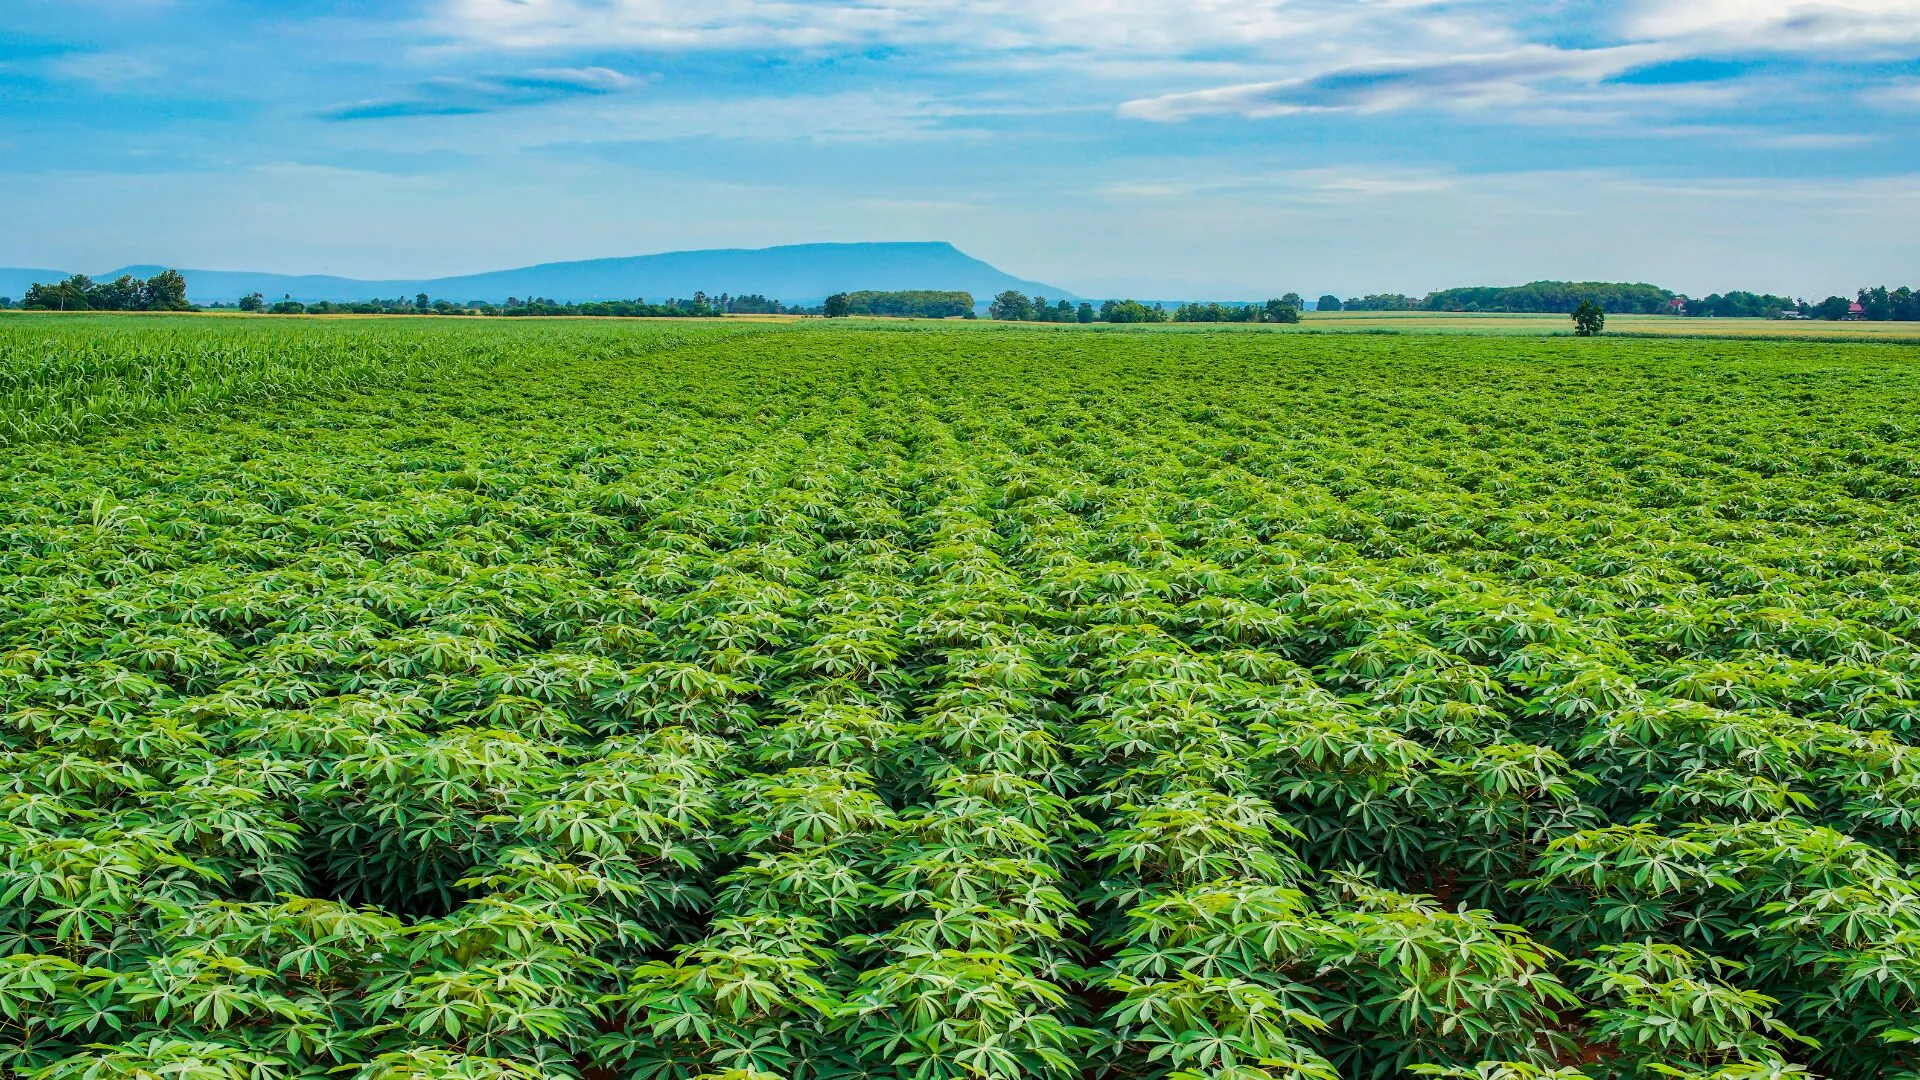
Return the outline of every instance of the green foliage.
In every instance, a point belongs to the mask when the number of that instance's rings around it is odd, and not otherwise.
[[[1886,286],[1859,289],[1856,302],[1862,307],[1861,316],[1868,321],[1920,321],[1920,295],[1910,288],[1903,286],[1889,290]]]
[[[1291,300],[1276,298],[1259,305],[1251,304],[1188,303],[1178,306],[1171,316],[1173,322],[1203,322],[1296,323],[1300,321],[1298,296],[1293,296]],[[1109,312],[1109,321],[1114,321]]]
[[[178,271],[167,269],[143,281],[126,274],[110,282],[95,282],[84,275],[76,275],[56,284],[38,283],[29,286],[20,306],[32,310],[86,311],[140,311],[163,312],[189,310],[185,279]]]
[[[554,355],[550,328],[527,327],[525,332],[464,336],[455,328],[336,323],[293,331],[284,325],[242,326],[230,321],[179,319],[124,325],[108,321],[11,322],[0,327],[0,445],[90,434],[139,419],[229,403],[265,401],[295,393],[331,393],[438,375],[445,376],[499,362],[523,349]],[[639,355],[698,336],[742,332],[743,327],[706,327],[669,334],[631,333],[614,336],[581,329],[562,334],[559,349]]]
[[[1584,304],[1594,304],[1610,311],[1633,314],[1671,314],[1676,295],[1668,290],[1642,283],[1536,281],[1527,285],[1508,287],[1472,287],[1441,290],[1428,295],[1420,304],[1424,310],[1466,312],[1526,312],[1570,314]]]
[[[996,295],[990,306],[990,317],[997,320],[1010,321],[1033,321],[1035,314],[1036,306],[1031,298],[1016,290],[1008,290]]]
[[[1696,317],[1725,317],[1774,318],[1785,312],[1799,313],[1799,304],[1790,297],[1733,290],[1725,294],[1713,294],[1701,299],[1686,299],[1684,314]]]
[[[1342,302],[1341,309],[1353,311],[1396,311],[1411,310],[1420,306],[1420,301],[1401,294],[1370,294],[1364,297],[1350,298]]]
[[[953,318],[970,316],[974,310],[974,300],[971,294],[961,291],[921,291],[888,292],[860,291],[845,294],[848,314],[924,318]]]
[[[0,1066],[10,1077],[413,1080],[1258,1080],[1884,1077],[1913,1073],[1920,999],[1919,561],[1913,553],[1917,379],[1902,347],[1751,342],[1287,336],[1188,328],[1094,335],[953,323],[656,324],[80,318],[5,327],[9,467],[0,486]]]
[[[1604,308],[1590,300],[1583,300],[1570,316],[1578,336],[1594,336],[1604,329],[1606,314]]]
[[[1100,321],[1115,323],[1150,323],[1167,321],[1169,317],[1159,305],[1149,306],[1129,299],[1120,301],[1109,300],[1102,303],[1099,313]]]

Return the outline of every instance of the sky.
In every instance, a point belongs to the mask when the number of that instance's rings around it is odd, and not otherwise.
[[[1646,280],[1697,296],[1737,288],[1817,297],[1920,280],[1920,0],[276,0],[4,0],[0,31],[0,188],[8,196],[0,265],[97,272],[131,263],[389,278],[440,276],[557,260],[822,241],[945,240],[1012,273],[1091,296],[1257,298],[1288,291],[1353,295],[1553,279]]]

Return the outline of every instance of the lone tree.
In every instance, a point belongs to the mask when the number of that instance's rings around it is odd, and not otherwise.
[[[996,295],[990,307],[990,317],[997,320],[1014,321],[1031,321],[1034,317],[1034,300],[1016,290],[1008,290]]]
[[[1591,300],[1583,300],[1579,306],[1572,312],[1571,317],[1575,327],[1575,331],[1578,336],[1592,336],[1601,332],[1605,324],[1605,310]]]
[[[847,317],[850,312],[850,300],[848,294],[839,293],[828,296],[824,304],[824,315],[828,318],[836,318]]]
[[[1300,322],[1300,307],[1297,294],[1289,294],[1286,297],[1271,299],[1266,302],[1258,321],[1290,324]]]
[[[1329,294],[1320,296],[1316,304],[1316,310],[1321,312],[1338,311],[1342,310],[1342,303],[1339,297]]]

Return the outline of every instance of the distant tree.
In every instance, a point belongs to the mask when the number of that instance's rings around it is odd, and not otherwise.
[[[861,291],[847,294],[850,314],[921,318],[965,317],[974,310],[974,297],[965,291],[910,290],[906,291]]]
[[[300,302],[288,299],[274,303],[269,309],[269,313],[276,314],[306,314],[306,306]]]
[[[0,310],[10,309],[13,304],[12,298],[8,296],[0,296]]]
[[[1079,305],[1076,313],[1077,321],[1082,324],[1091,324],[1095,318],[1095,311],[1090,302],[1083,301]]]
[[[1338,297],[1331,294],[1321,295],[1316,304],[1316,311],[1342,311],[1342,302]]]
[[[1505,287],[1482,286],[1441,290],[1428,295],[1418,306],[1430,311],[1571,313],[1583,302],[1591,301],[1615,313],[1661,314],[1669,311],[1676,295],[1668,290],[1644,283],[1537,281],[1525,285]]]
[[[52,284],[36,283],[30,285],[22,301],[22,307],[37,310],[76,311],[90,310],[89,296],[96,288],[95,283],[85,275],[76,274],[62,282]]]
[[[1157,305],[1151,308],[1134,300],[1105,301],[1100,310],[1101,320],[1113,323],[1141,323],[1166,321],[1166,313]]]
[[[1408,310],[1414,306],[1414,301],[1402,294],[1370,294],[1364,297],[1347,299],[1343,304],[1344,310],[1357,311],[1393,311]]]
[[[111,311],[128,311],[141,310],[146,306],[143,302],[143,283],[128,275],[122,275],[117,279],[96,284],[87,294],[88,306],[94,310]]]
[[[191,309],[187,297],[187,281],[177,270],[166,269],[141,283],[139,289],[140,305],[145,311],[182,311]]]
[[[1570,315],[1578,336],[1592,336],[1601,332],[1605,324],[1605,313],[1604,308],[1590,300],[1583,301]]]
[[[97,283],[84,275],[75,275],[57,284],[36,284],[30,287],[24,300],[24,306],[50,310],[157,311],[188,310],[185,279],[176,271],[166,270],[143,282],[127,274],[109,282]]]
[[[1696,317],[1731,317],[1764,318],[1774,317],[1786,310],[1799,310],[1796,302],[1790,297],[1755,293],[1735,290],[1724,294],[1712,294],[1702,299],[1684,299],[1685,315]]]
[[[996,296],[989,309],[990,317],[998,320],[1015,321],[1024,321],[1031,320],[1033,313],[1033,302],[1025,295],[1015,290],[1007,290]]]
[[[266,307],[263,295],[256,291],[240,298],[238,302],[239,310],[247,312],[260,312]]]
[[[1274,323],[1293,324],[1300,322],[1300,312],[1301,298],[1296,294],[1289,294],[1285,297],[1267,300],[1262,313],[1263,321]]]
[[[1304,310],[1304,299],[1296,292],[1288,292],[1279,299],[1290,305],[1297,311]]]
[[[97,286],[87,275],[75,274],[57,286],[61,303],[61,310],[85,310],[90,309],[89,299]]]
[[[413,305],[416,310],[423,311],[428,310],[430,303],[429,296],[423,292],[416,295]]]
[[[777,300],[772,300],[761,294],[726,296],[722,299],[723,309],[730,313],[759,314],[779,314],[787,312],[788,308]],[[643,304],[645,300],[636,300],[635,304]]]
[[[1832,321],[1836,321],[1844,318],[1848,314],[1851,301],[1841,296],[1830,296],[1813,307],[1811,314],[1816,318]]]
[[[850,303],[848,294],[842,293],[837,293],[826,298],[824,306],[824,315],[828,318],[839,318],[846,317],[850,312]]]

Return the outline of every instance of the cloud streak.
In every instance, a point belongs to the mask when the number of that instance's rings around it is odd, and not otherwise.
[[[1271,60],[1278,52],[1303,57],[1414,40],[1450,41],[1456,46],[1488,48],[1517,43],[1500,21],[1459,16],[1428,0],[1357,4],[1349,0],[1058,0],[1045,4],[1016,0],[710,0],[696,5],[668,0],[443,0],[427,24],[473,47],[530,50],[625,48],[664,52],[773,48],[784,52],[877,46],[929,47],[967,55],[1043,53],[1087,59],[1194,57],[1205,53]]]
[[[1766,53],[1824,52],[1877,52],[1920,43],[1920,0],[1690,0],[1682,4],[1667,0],[1646,0],[1624,29],[1637,38],[1683,42],[1702,47]]]
[[[1567,28],[1533,0],[1059,0],[1044,5],[1024,0],[707,0],[697,5],[667,0],[441,0],[428,23],[453,50],[555,52],[613,49],[669,54],[772,51],[783,57],[896,49],[928,71],[944,66],[957,76],[987,72],[1056,82],[1066,93],[1109,93],[1105,105],[1127,117],[1165,121],[1212,115],[1267,117],[1326,111],[1378,112],[1425,106],[1497,114],[1527,104],[1561,104],[1598,114],[1683,104],[1677,92],[1632,94],[1607,85],[1616,75],[1665,62],[1661,83],[1736,82],[1759,60],[1776,56],[1817,63],[1856,57],[1920,59],[1920,0],[1626,0],[1579,28],[1588,48],[1557,43]],[[1609,104],[1568,98],[1559,90],[1602,88]]]
[[[514,73],[426,80],[405,94],[337,105],[321,110],[320,117],[331,120],[346,121],[410,117],[475,115],[553,102],[583,96],[604,96],[634,87],[640,80],[606,67],[533,69]]]
[[[1542,86],[1554,84],[1593,85],[1622,72],[1668,58],[1671,54],[1661,46],[1628,46],[1602,49],[1568,50],[1544,46],[1528,46],[1499,54],[1405,61],[1340,68],[1307,77],[1231,85],[1128,101],[1119,110],[1124,117],[1163,121],[1224,114],[1267,117],[1310,111],[1377,111],[1414,106],[1449,107],[1520,104],[1538,96]]]

